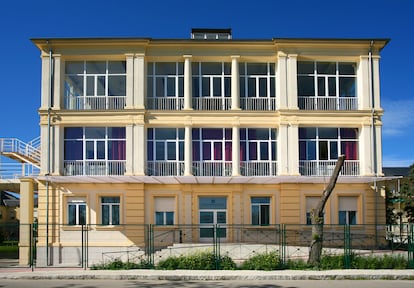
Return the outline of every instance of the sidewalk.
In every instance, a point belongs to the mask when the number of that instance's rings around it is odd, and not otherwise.
[[[0,268],[0,279],[80,279],[78,280],[97,279],[126,280],[184,280],[188,281],[213,280],[342,280],[347,279],[364,280],[414,280],[414,270],[331,270],[319,271],[289,270],[267,271],[237,270],[233,271],[225,270],[142,270],[85,270],[78,268],[35,268],[33,272],[30,268],[22,268]]]

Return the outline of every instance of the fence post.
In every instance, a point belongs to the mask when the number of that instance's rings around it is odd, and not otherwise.
[[[220,269],[220,253],[219,249],[220,249],[219,245],[220,233],[219,225],[217,224],[214,225],[213,240],[213,251],[215,259],[215,269],[218,270]]]
[[[283,267],[284,266],[286,265],[286,224],[282,224],[282,226],[281,227],[279,223],[279,234],[280,256]]]
[[[344,268],[347,269],[351,268],[351,240],[350,225],[346,224],[345,226],[344,224]]]
[[[410,224],[406,224],[408,225],[407,229],[408,235],[408,244],[407,242],[408,248],[408,267],[410,268],[414,268],[414,224],[412,223]]]

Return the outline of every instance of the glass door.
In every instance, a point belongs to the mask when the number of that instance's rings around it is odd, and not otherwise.
[[[200,239],[203,240],[213,239],[215,231],[216,225],[218,225],[217,234],[216,236],[222,238],[226,238],[226,230],[225,226],[227,222],[226,199],[225,197],[199,197],[199,212],[200,234]]]

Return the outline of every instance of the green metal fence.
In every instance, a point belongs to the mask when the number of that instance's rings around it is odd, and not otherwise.
[[[264,226],[244,225],[154,225],[118,225],[109,227],[100,225],[87,225],[75,226],[55,224],[49,225],[27,225],[19,224],[18,230],[29,235],[19,235],[24,239],[29,238],[30,246],[28,258],[28,265],[35,267],[81,267],[86,269],[100,263],[109,263],[116,260],[137,263],[144,262],[155,267],[161,261],[168,258],[208,251],[214,254],[217,260],[216,267],[220,268],[220,256],[227,256],[231,258],[238,264],[256,255],[266,253],[277,252],[283,265],[290,260],[300,260],[307,261],[309,254],[309,248],[312,237],[312,225],[281,224]],[[323,225],[323,255],[344,255],[344,268],[351,268],[351,258],[356,255],[362,256],[392,254],[407,257],[410,268],[414,268],[414,224],[406,224],[405,228],[382,225]],[[11,231],[8,226],[0,225],[0,231]]]

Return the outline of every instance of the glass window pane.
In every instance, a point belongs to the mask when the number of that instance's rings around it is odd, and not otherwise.
[[[167,78],[167,96],[176,96],[176,87],[175,78]]]
[[[156,140],[160,140],[175,139],[176,137],[176,129],[172,128],[158,128],[154,129],[155,134],[155,138]]]
[[[120,216],[119,211],[120,213],[120,209],[119,205],[112,205],[112,225],[119,225],[120,223]]]
[[[270,213],[270,206],[268,205],[261,205],[260,208],[261,208],[260,215],[261,225],[269,225]]]
[[[318,96],[326,96],[325,85],[325,78],[323,77],[318,77]]]
[[[67,61],[65,64],[65,73],[68,74],[83,74],[84,72],[84,61]]]
[[[165,224],[168,225],[174,225],[174,212],[165,212],[166,222]]]
[[[222,73],[222,63],[211,63],[205,62],[207,63],[202,63],[201,67],[201,71],[202,75],[221,75]]]
[[[66,140],[64,143],[64,160],[82,160],[83,158],[83,142],[81,141],[74,141]]]
[[[107,127],[108,137],[108,138],[113,139],[126,139],[126,131],[125,127],[109,127],[108,129]]]
[[[87,61],[86,64],[86,73],[89,74],[106,74],[106,61]]]
[[[222,211],[218,211],[216,216],[217,218],[217,224],[226,224],[226,212]]]
[[[260,160],[269,160],[269,156],[268,143],[266,142],[260,142]]]
[[[80,204],[79,207],[79,223],[77,224],[81,225],[85,225],[86,223],[86,205],[82,204]]]
[[[354,225],[358,224],[355,222],[357,222],[356,219],[356,211],[348,211],[348,224],[350,225]]]
[[[181,161],[184,161],[184,143],[185,142],[181,141],[179,143],[179,159],[177,160]]]
[[[210,96],[210,78],[203,77],[202,80],[202,96]]]
[[[176,75],[176,63],[174,62],[167,62],[161,63],[163,62],[160,62],[156,63],[156,74],[159,75]]]
[[[305,76],[298,76],[298,80],[297,78],[298,84],[298,96],[315,96],[315,90],[314,79],[313,77]]]
[[[299,128],[299,138],[302,139],[316,139],[316,128]]]
[[[94,142],[89,141],[87,142],[86,143],[86,159],[95,159],[94,148]]]
[[[211,153],[211,143],[207,142],[207,144],[205,141],[202,145],[203,149],[203,159],[201,160],[212,160]]]
[[[99,96],[105,96],[106,94],[106,77],[104,76],[98,76],[96,77],[97,81],[97,88],[96,95]]]
[[[176,143],[174,142],[168,142],[167,145],[167,160],[177,160],[176,153]]]
[[[109,218],[110,220],[109,215],[109,206],[107,205],[103,205],[102,208],[102,224],[105,225],[109,225],[110,223]]]
[[[87,76],[86,81],[86,96],[95,96],[95,76]]]
[[[251,97],[256,97],[256,78],[248,78],[248,95],[246,96]]]
[[[165,160],[165,159],[164,142],[156,142],[156,160]]]
[[[319,144],[319,160],[328,160],[328,142],[326,141],[320,141]]]
[[[199,200],[199,209],[226,209],[226,205],[227,201],[226,197],[200,197]]]
[[[126,61],[108,61],[108,73],[113,74],[125,74],[126,72]]]
[[[341,77],[340,79],[339,77],[339,89],[340,87],[339,96],[342,97],[356,97],[356,78],[345,78]]]
[[[336,63],[334,62],[318,62],[317,65],[317,73],[320,74],[331,75],[335,75],[336,73]]]
[[[329,77],[328,80],[328,90],[329,96],[336,96],[336,78],[332,77]]]
[[[213,212],[205,212],[201,211],[200,214],[200,224],[212,224],[214,223]]]
[[[158,97],[164,97],[165,95],[165,79],[160,77],[157,77],[156,80],[156,85],[155,90],[156,88],[156,92],[155,96]]]
[[[126,76],[109,76],[108,79],[108,96],[126,96]]]
[[[222,143],[220,142],[214,142],[214,160],[223,160],[222,153],[223,155],[222,150]]]
[[[259,219],[259,207],[261,206],[257,205],[252,205],[251,210],[252,208],[252,225],[258,225],[260,224]]]
[[[229,77],[225,77],[224,80],[224,96],[226,97],[230,97],[231,95],[231,78]]]
[[[356,63],[338,63],[339,74],[342,75],[356,75]]]
[[[222,96],[222,90],[221,92],[222,85],[221,78],[214,77],[213,80],[213,96]]]
[[[248,63],[247,66],[247,71],[248,75],[267,75],[267,63]]]
[[[338,224],[343,225],[347,224],[347,218],[346,220],[347,215],[346,211],[339,211],[338,216]]]
[[[337,159],[338,159],[338,143],[336,141],[332,141],[331,143],[330,141],[330,160]]]
[[[103,159],[107,158],[105,156],[105,142],[101,141],[98,141],[97,144],[97,151],[96,155],[97,159]]]
[[[259,81],[259,95],[257,96],[262,97],[267,97],[267,79],[263,78],[260,78]]]
[[[258,160],[257,149],[257,143],[255,142],[249,142],[249,160]]]
[[[319,128],[318,130],[319,138],[322,139],[337,139],[338,137],[338,129],[336,128]]]
[[[73,75],[69,76],[65,76],[65,96],[70,96],[74,97],[79,96],[83,96],[84,94],[84,80],[83,82],[84,77],[82,76],[78,76]]]
[[[85,138],[88,139],[105,139],[106,132],[104,127],[89,127],[85,128]]]
[[[297,67],[297,73],[300,74],[314,74],[314,62],[308,62],[304,61],[306,62],[298,62]]]
[[[119,204],[120,202],[120,198],[118,197],[102,197],[101,199],[101,203],[114,203]]]
[[[70,204],[68,206],[68,224],[70,225],[74,225],[78,224],[76,222],[76,205]]]
[[[164,225],[164,212],[155,212],[155,224],[158,225]]]

